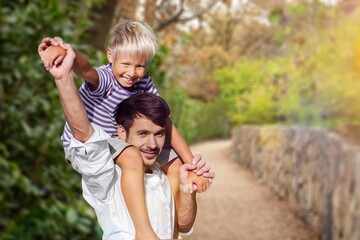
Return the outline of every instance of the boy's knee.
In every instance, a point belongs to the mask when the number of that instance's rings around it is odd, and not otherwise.
[[[181,167],[182,163],[180,159],[181,158],[175,158],[175,159],[169,162],[163,166],[162,165],[162,170],[164,171],[166,175],[174,175],[178,176],[179,174],[179,168]]]
[[[139,167],[143,168],[144,166],[143,160],[141,155],[138,149],[132,146],[130,146],[126,148],[116,157],[115,162],[119,167],[123,169],[126,168],[139,168]]]

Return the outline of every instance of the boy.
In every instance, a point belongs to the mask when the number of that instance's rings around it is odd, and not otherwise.
[[[141,92],[149,92],[158,95],[157,89],[145,72],[147,66],[154,56],[157,49],[156,37],[152,30],[145,24],[138,21],[127,21],[117,25],[114,30],[108,46],[107,55],[110,64],[94,69],[87,60],[77,52],[73,67],[74,72],[86,82],[79,89],[80,95],[85,104],[86,110],[90,121],[100,126],[111,136],[117,136],[117,126],[113,114],[115,108],[117,104],[132,95]],[[130,162],[120,155],[116,158],[116,162],[123,171],[121,184],[124,197],[136,230],[140,232],[149,231],[149,223],[145,205],[143,177],[142,160],[138,155],[134,154]],[[53,64],[58,65],[64,57],[64,53],[59,52],[59,48],[48,47],[52,45],[63,45],[61,38],[50,39],[46,38],[39,46],[39,53],[43,60],[44,66],[48,69],[52,68]],[[185,163],[193,162],[193,156],[185,142],[169,119],[170,139],[171,145]],[[195,183],[198,192],[205,191],[214,175],[203,160],[195,158],[198,168],[197,174],[208,178],[198,177],[191,173],[189,179]],[[174,152],[164,151],[159,159],[162,168],[168,175],[177,174],[177,168],[173,169],[173,160],[176,156]],[[72,134],[67,123],[62,138],[66,152],[69,142]],[[171,187],[178,188],[178,181],[171,181]]]
[[[122,172],[120,168],[115,165],[108,146],[108,141],[110,137],[102,128],[90,123],[85,110],[84,104],[80,98],[72,75],[70,71],[75,55],[68,44],[68,53],[60,66],[51,68],[50,72],[54,77],[56,86],[58,90],[64,114],[73,133],[67,154],[73,168],[82,175],[82,181],[83,195],[87,202],[94,208],[103,232],[103,239],[111,240],[130,239],[151,239],[138,237],[125,203],[121,189],[118,183],[121,179]],[[166,103],[159,97],[149,93],[141,93],[132,96],[118,105],[115,114],[119,135],[126,142],[122,142],[121,150],[127,158],[127,150],[136,148],[140,151],[146,173],[143,179],[146,187],[146,201],[151,222],[155,232],[162,239],[169,239],[178,238],[177,226],[181,229],[188,229],[192,227],[196,214],[196,192],[191,193],[188,183],[188,173],[196,167],[189,163],[181,166],[178,175],[182,188],[178,192],[177,207],[179,215],[177,218],[174,211],[174,200],[168,180],[160,169],[156,160],[164,145],[166,130],[166,123],[170,110]]]

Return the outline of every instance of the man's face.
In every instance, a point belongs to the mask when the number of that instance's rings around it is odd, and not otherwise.
[[[165,142],[165,128],[159,126],[155,124],[149,119],[145,117],[137,117],[134,121],[134,123],[127,134],[126,133],[122,126],[119,126],[119,136],[128,143],[134,146],[139,149],[143,159],[145,167],[149,167],[156,163],[156,159],[162,150]]]
[[[142,79],[146,73],[147,62],[145,58],[135,57],[137,56],[131,57],[124,54],[118,54],[114,61],[110,61],[112,64],[112,69],[114,76],[119,84],[126,89],[130,91],[132,90],[133,85]],[[109,61],[112,57],[114,56],[110,56]]]

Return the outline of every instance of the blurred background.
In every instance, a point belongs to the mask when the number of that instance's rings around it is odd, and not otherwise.
[[[65,122],[53,80],[43,67],[37,52],[38,45],[44,37],[60,36],[89,58],[95,67],[106,63],[106,48],[109,34],[116,23],[129,18],[145,21],[152,27],[158,36],[160,48],[148,71],[162,95],[172,107],[172,119],[189,144],[210,139],[229,138],[232,127],[245,124],[268,125],[302,125],[335,131],[355,143],[359,143],[360,125],[360,16],[358,0],[201,0],[35,0],[1,0],[0,27],[1,60],[0,93],[0,239],[100,239],[102,233],[97,224],[93,211],[83,199],[81,193],[80,178],[65,161],[60,136]],[[79,86],[83,80],[77,79]]]

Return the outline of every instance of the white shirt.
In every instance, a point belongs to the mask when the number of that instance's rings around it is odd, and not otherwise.
[[[82,175],[82,183],[83,195],[86,201],[94,208],[100,225],[103,231],[103,238],[108,240],[135,239],[135,229],[128,211],[122,194],[120,181],[121,177],[121,170],[118,166],[114,164],[109,148],[107,140],[110,136],[105,131],[93,124],[94,132],[90,139],[83,144],[72,137],[66,157],[70,160],[73,168]],[[152,167],[153,173],[144,175],[145,195],[148,213],[151,225],[154,231],[160,239],[172,239],[174,232],[174,203],[172,191],[169,182],[167,178],[157,163]]]

